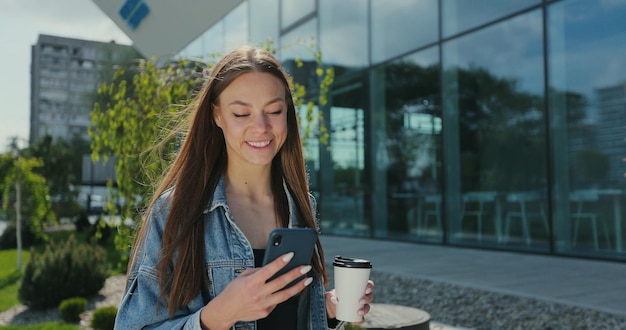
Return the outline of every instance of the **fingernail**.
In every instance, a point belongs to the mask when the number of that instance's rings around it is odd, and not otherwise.
[[[304,285],[306,286],[310,285],[312,283],[313,279],[312,277],[309,277],[305,280]]]
[[[290,252],[286,254],[282,258],[284,262],[288,262],[289,261],[293,258],[294,254],[294,252]]]
[[[308,273],[311,269],[312,267],[309,265],[308,265],[304,267],[299,271],[303,274],[304,274]]]
[[[365,315],[365,311],[361,309],[359,310],[358,311],[358,315],[362,316]]]
[[[336,296],[332,295],[330,298],[330,300],[333,304],[337,304],[338,302],[338,298]]]
[[[365,305],[367,301],[365,299],[361,299],[359,302],[360,305]]]
[[[367,287],[365,291],[365,294],[370,294],[372,292],[372,288],[371,287]]]

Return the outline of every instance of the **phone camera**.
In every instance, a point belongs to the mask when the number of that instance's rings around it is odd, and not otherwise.
[[[272,242],[273,246],[279,246],[281,243],[282,239],[282,235],[277,235],[273,237],[273,241]]]

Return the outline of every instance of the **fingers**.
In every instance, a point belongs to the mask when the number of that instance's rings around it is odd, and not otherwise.
[[[326,304],[327,316],[332,319],[336,317],[336,305],[338,302],[338,300],[336,296],[335,290],[334,289],[326,293]]]
[[[365,295],[363,298],[365,299],[366,303],[369,303],[374,300],[372,299],[374,298],[373,293],[375,286],[374,282],[372,280],[368,280],[368,284],[366,286],[365,291]]]
[[[289,263],[289,261],[293,258],[294,254],[293,252],[289,252],[277,258],[260,269],[259,272],[265,278],[264,280],[266,281],[272,277],[272,276]]]
[[[260,269],[256,272],[263,284],[259,290],[266,294],[272,294],[271,298],[271,302],[277,304],[288,299],[301,291],[312,282],[312,278],[307,278],[306,274],[310,272],[312,268],[310,265],[299,266],[275,278],[268,282],[275,274],[285,267],[294,256],[294,252],[289,252],[277,258]],[[301,277],[305,277],[290,287],[285,289],[287,285],[292,283]]]
[[[286,286],[292,283],[299,278],[303,278],[304,282],[303,281],[304,286],[295,285],[297,290],[295,290],[294,294],[300,291],[310,284],[310,281],[307,281],[306,274],[309,273],[312,268],[310,265],[306,265],[297,267],[286,273],[274,279],[268,283],[268,287],[275,292],[285,289]]]
[[[371,308],[369,304],[373,301],[374,297],[373,293],[375,288],[375,283],[371,280],[369,280],[364,290],[364,294],[359,301],[361,308],[356,312],[360,315],[364,317],[370,312],[370,308]],[[326,295],[326,308],[328,317],[332,318],[336,317],[336,305],[340,299],[336,295],[335,289],[327,292]],[[352,322],[353,324],[358,325],[364,323],[364,318],[359,322]]]

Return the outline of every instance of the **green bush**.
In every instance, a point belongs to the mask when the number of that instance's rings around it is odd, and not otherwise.
[[[4,231],[0,237],[0,249],[15,249],[17,246],[16,230],[16,226],[15,222],[10,222],[7,226]],[[35,234],[27,223],[23,223],[21,226],[21,234],[22,242],[23,246],[28,246],[32,245],[41,241]]]
[[[88,302],[86,298],[80,297],[72,297],[74,298],[69,298],[62,301],[59,307],[59,311],[62,320],[68,323],[75,323],[80,321],[80,314],[86,311]]]
[[[88,297],[97,293],[103,286],[108,274],[108,267],[106,251],[102,247],[95,245],[77,243],[73,235],[57,246],[53,241],[48,245],[42,254],[38,254],[32,249],[30,259],[25,268],[18,294],[18,298],[21,303],[35,309],[42,309],[57,306],[62,300],[72,297]]]
[[[113,306],[106,307],[102,307],[97,309],[93,312],[92,320],[91,318],[90,326],[95,330],[112,330],[114,327],[115,318],[117,313],[117,307]]]
[[[108,239],[112,236],[113,228],[108,225],[102,219],[98,219],[94,225],[90,225],[87,235],[89,241],[94,241],[99,244],[105,244]]]
[[[81,212],[77,217],[74,222],[76,230],[79,232],[83,232],[87,227],[88,229],[90,225],[87,214],[86,212]]]

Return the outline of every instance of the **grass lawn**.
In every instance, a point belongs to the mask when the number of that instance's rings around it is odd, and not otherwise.
[[[21,276],[21,272],[17,268],[17,249],[11,249],[9,250],[0,250],[0,313],[19,303],[17,297],[17,293],[19,286]],[[22,266],[24,266],[28,260],[30,254],[28,250],[24,250],[22,253]]]
[[[68,324],[53,322],[44,323],[33,325],[19,326],[15,325],[5,326],[0,326],[0,330],[77,330],[81,328],[76,325]]]

